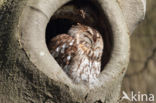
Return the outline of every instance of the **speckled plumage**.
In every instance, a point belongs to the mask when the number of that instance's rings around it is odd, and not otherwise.
[[[52,38],[48,46],[50,52],[62,68],[75,83],[78,83],[82,81],[84,82],[93,83],[97,80],[97,76],[99,75],[101,67],[101,58],[103,50],[104,44],[103,46],[103,41],[100,33],[96,30],[88,26],[87,26],[79,24],[75,26],[72,26],[69,30],[68,34],[62,34],[55,36],[57,37]]]

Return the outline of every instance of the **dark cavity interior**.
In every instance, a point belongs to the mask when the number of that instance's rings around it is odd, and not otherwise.
[[[113,47],[113,35],[110,24],[104,12],[99,4],[96,0],[74,0],[64,5],[57,10],[51,18],[51,19],[48,24],[46,30],[46,43],[48,44],[51,38],[55,37],[55,36],[63,33],[67,33],[69,29],[72,25],[77,25],[75,24],[79,23],[90,26],[94,28],[99,31],[102,35],[104,43],[104,49],[101,64],[101,70],[103,70],[105,65],[107,64],[110,58],[112,49]],[[83,16],[81,11],[84,11],[85,19]]]

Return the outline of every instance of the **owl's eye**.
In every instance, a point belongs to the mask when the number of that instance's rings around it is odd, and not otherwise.
[[[92,44],[91,40],[87,37],[82,37],[80,43],[86,46],[86,47],[90,47]]]
[[[91,45],[92,44],[92,40],[86,35],[85,34],[83,39],[87,44]]]
[[[87,43],[91,45],[92,43],[91,39],[90,39],[86,37],[87,38],[84,38]]]

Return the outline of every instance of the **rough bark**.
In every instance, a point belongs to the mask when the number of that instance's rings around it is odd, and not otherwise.
[[[126,91],[129,95],[133,91],[136,93],[141,92],[139,93],[146,94],[152,94],[156,96],[156,87],[155,89],[156,81],[156,40],[156,29],[155,31],[156,24],[155,20],[156,14],[155,15],[156,9],[155,10],[156,2],[151,0],[148,0],[147,3],[147,13],[145,19],[134,32],[131,38],[131,54],[130,61],[129,65],[128,70],[125,77],[123,81],[123,88],[122,90]],[[146,103],[148,102],[142,101],[141,103]],[[132,102],[124,101],[127,103],[131,103]],[[155,101],[153,102],[149,102],[151,103],[155,103]],[[133,102],[135,103],[139,103],[141,102]]]

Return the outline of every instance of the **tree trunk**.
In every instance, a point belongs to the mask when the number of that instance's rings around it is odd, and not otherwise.
[[[140,8],[137,16],[133,16],[129,20],[127,11],[134,14],[134,10],[128,10],[128,6],[123,6],[127,3],[120,0],[118,3],[114,0],[101,0],[81,1],[80,6],[85,2],[90,3],[97,9],[90,11],[90,7],[86,7],[89,13],[93,15],[91,19],[84,21],[85,23],[91,26],[94,25],[103,35],[105,46],[102,63],[102,71],[98,78],[99,82],[91,88],[86,84],[74,84],[67,76],[60,67],[55,60],[50,54],[47,48],[46,43],[45,36],[47,36],[46,31],[48,23],[51,23],[51,20],[56,19],[67,19],[71,22],[82,22],[83,24],[83,21],[78,18],[76,20],[68,14],[70,12],[74,14],[73,10],[78,4],[73,1],[67,5],[63,5],[70,1],[68,0],[27,0],[2,0],[0,3],[0,101],[3,103],[117,103],[119,99],[122,80],[127,69],[129,58],[129,35],[134,29],[134,25],[138,22],[143,18],[145,13],[140,5],[142,2],[135,5],[128,5],[134,7],[138,6]],[[136,22],[130,22],[132,18]],[[59,16],[65,13],[65,16]],[[66,10],[69,10],[67,13]],[[61,13],[57,13],[60,11]],[[55,24],[59,25],[58,23]]]
[[[147,11],[145,19],[141,24],[136,30],[132,36],[131,39],[131,54],[130,61],[129,65],[128,70],[124,79],[123,82],[122,90],[124,90],[130,97],[130,95],[132,91],[136,93],[137,95],[140,91],[140,94],[145,94],[149,95],[151,94],[155,96],[156,96],[156,87],[155,89],[156,81],[156,58],[156,34],[155,36],[156,31],[155,28],[156,24],[155,20],[156,14],[155,15],[156,9],[152,9],[156,6],[156,2],[151,0],[148,0],[147,3]],[[141,101],[141,103],[146,103],[148,102],[144,100],[145,101]],[[136,103],[140,103],[140,102],[135,101],[133,102]],[[151,102],[148,103],[155,103],[155,101]],[[127,101],[126,103],[132,103]]]

